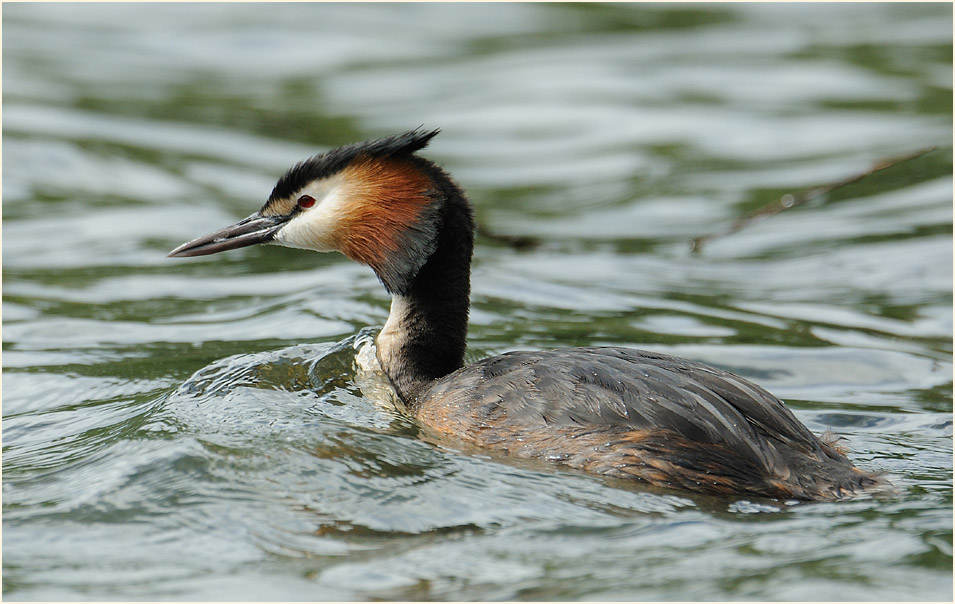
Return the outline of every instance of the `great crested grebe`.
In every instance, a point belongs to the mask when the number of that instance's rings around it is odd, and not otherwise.
[[[474,224],[471,205],[457,184],[437,165],[415,154],[439,132],[415,130],[394,136],[345,146],[300,162],[279,179],[263,208],[240,222],[177,247],[169,257],[200,256],[261,243],[321,251],[337,251],[372,268],[392,297],[390,315],[376,339],[378,360],[401,399],[421,423],[448,437],[517,457],[550,460],[584,471],[695,492],[806,500],[835,499],[881,488],[883,480],[858,470],[833,444],[815,437],[783,403],[762,388],[726,371],[667,355],[618,347],[569,348],[537,352],[510,352],[463,367],[467,331]]]

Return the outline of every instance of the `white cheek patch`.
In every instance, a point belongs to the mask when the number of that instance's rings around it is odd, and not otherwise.
[[[301,211],[274,235],[273,243],[287,247],[325,252],[338,250],[334,243],[337,239],[336,234],[345,205],[341,187],[333,181],[325,181],[311,184],[302,190],[299,195],[310,195],[318,201],[312,208]]]

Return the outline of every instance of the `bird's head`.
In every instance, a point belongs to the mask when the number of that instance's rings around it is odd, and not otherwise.
[[[390,293],[401,293],[435,250],[441,198],[440,188],[433,181],[430,162],[414,155],[439,132],[414,130],[399,135],[345,146],[307,159],[290,168],[278,181],[268,199],[259,211],[237,223],[181,245],[169,253],[169,257],[201,256],[261,243],[319,251],[339,251],[351,259],[371,266]]]

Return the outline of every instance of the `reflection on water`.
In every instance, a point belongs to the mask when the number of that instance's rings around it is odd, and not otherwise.
[[[950,599],[952,595],[952,13],[946,5],[540,5],[536,4],[50,5],[4,5],[3,596],[8,599]],[[517,250],[492,236],[477,238],[468,359],[519,348],[612,344],[651,349],[709,362],[751,378],[782,397],[813,431],[836,430],[860,467],[887,473],[900,490],[898,497],[811,505],[717,499],[643,489],[538,465],[516,465],[439,446],[397,407],[355,354],[387,316],[388,300],[371,271],[338,257],[272,247],[185,262],[164,258],[174,245],[251,213],[290,164],[329,147],[419,126],[443,128],[427,152],[468,189],[483,228],[500,235],[534,238],[536,245]],[[771,201],[866,172],[876,162],[931,147],[936,149],[690,251],[689,239],[719,231]]]

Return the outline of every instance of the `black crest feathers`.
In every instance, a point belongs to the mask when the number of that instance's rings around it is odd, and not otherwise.
[[[420,128],[380,139],[349,144],[309,158],[293,166],[279,179],[265,205],[277,200],[290,197],[295,194],[310,181],[330,176],[342,170],[358,157],[379,158],[393,157],[412,154],[426,147],[430,140],[439,133],[439,129],[425,131]]]

